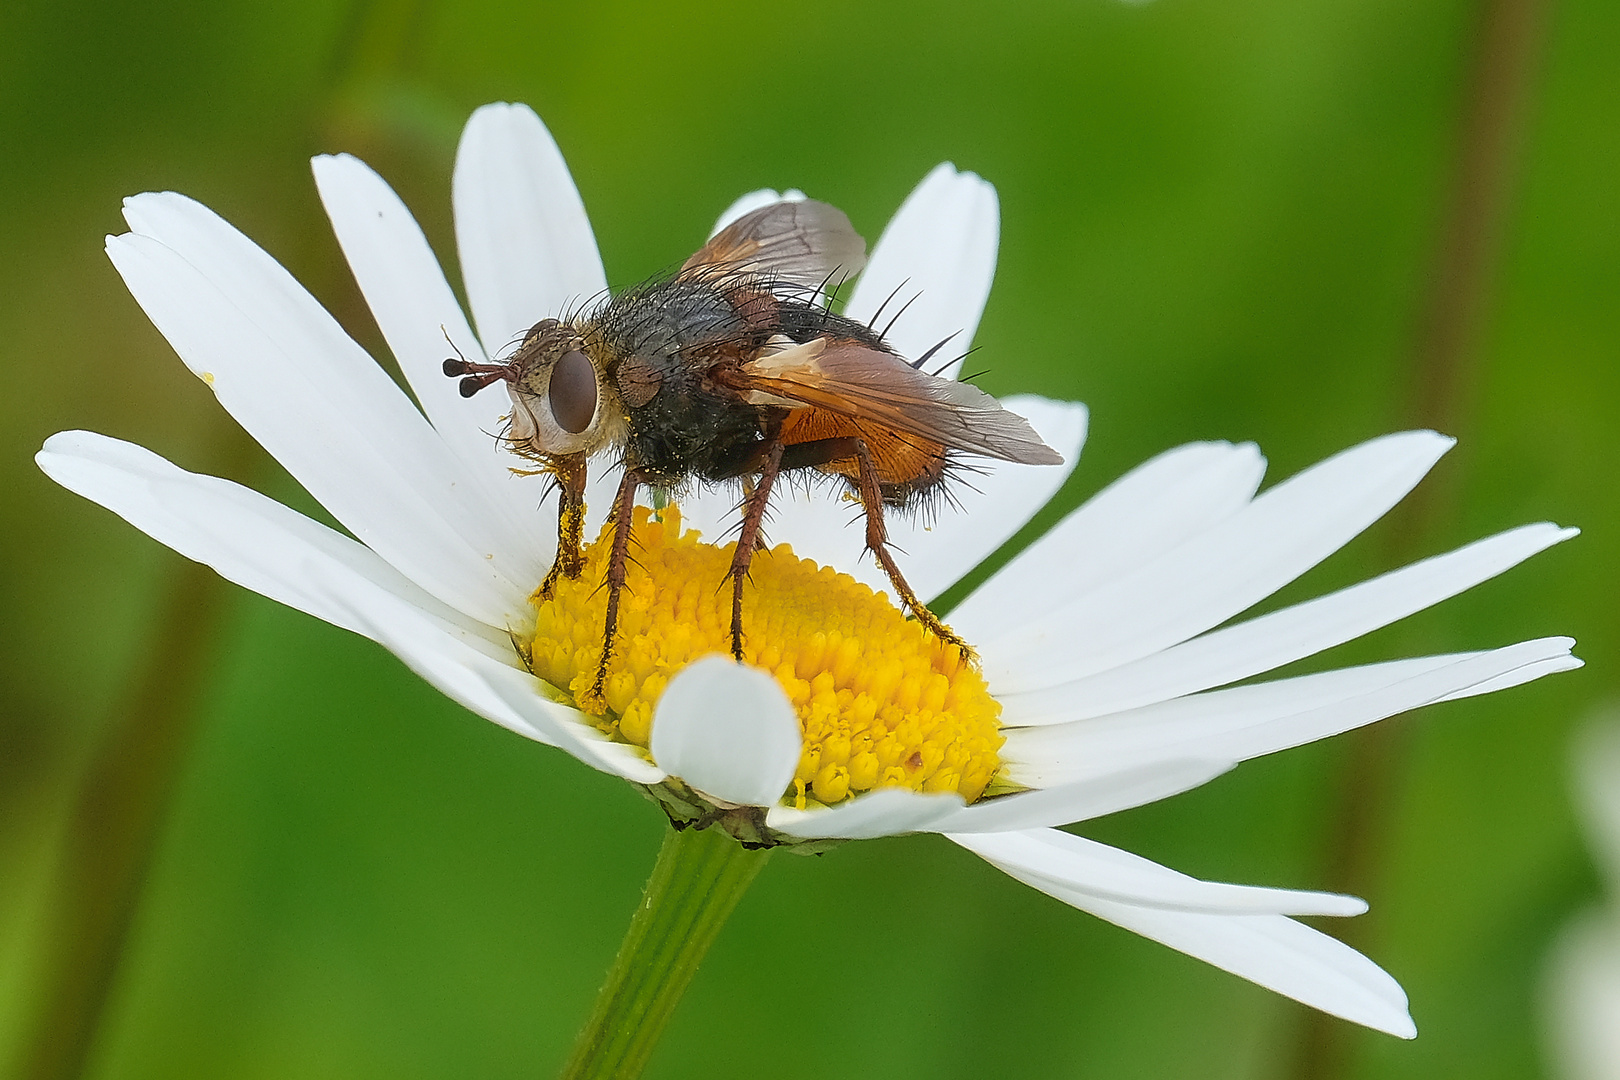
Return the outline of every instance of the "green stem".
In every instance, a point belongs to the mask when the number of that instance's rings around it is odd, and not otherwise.
[[[689,982],[730,913],[769,857],[769,849],[747,850],[721,829],[673,830],[667,834],[642,899],[588,1021],[562,1074],[564,1080],[625,1079],[639,1076]]]

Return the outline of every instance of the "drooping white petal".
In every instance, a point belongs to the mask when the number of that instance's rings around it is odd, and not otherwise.
[[[1130,662],[1195,636],[1253,605],[1322,560],[1384,514],[1417,483],[1454,441],[1432,432],[1416,431],[1381,437],[1341,453],[1276,486],[1207,531],[1129,573],[1071,597],[1027,627],[992,639],[978,639],[986,657],[986,673],[1000,695],[1058,685]],[[1049,592],[1066,592],[1059,577],[1048,586]]]
[[[961,833],[993,833],[1045,827],[1086,820],[1151,803],[1198,787],[1232,768],[1236,760],[1197,756],[1200,748],[1190,748],[1186,754],[1167,753],[1151,760],[1114,761],[1102,758],[1089,770],[1080,770],[1080,776],[1046,788],[982,800],[938,822],[930,831]]]
[[[975,590],[951,614],[952,625],[977,645],[993,642],[1047,616],[1063,602],[1136,569],[1226,519],[1248,504],[1264,473],[1266,461],[1252,443],[1201,442],[1174,448],[1135,468],[1094,496]]]
[[[479,107],[468,121],[458,148],[453,181],[453,200],[457,241],[464,284],[485,351],[492,357],[504,353],[534,323],[605,294],[606,278],[584,205],[556,143],[536,114],[525,105],[498,103]]]
[[[542,576],[532,541],[485,494],[414,406],[275,261],[205,208],[178,195],[144,195],[128,201],[126,213],[142,233],[107,238],[107,252],[142,307],[193,372],[208,382],[223,406],[357,537],[433,595],[491,625],[503,625],[523,611],[529,584]]]
[[[65,486],[100,503],[188,557],[212,566],[225,578],[384,645],[448,696],[480,715],[529,738],[566,748],[594,766],[634,778],[647,772],[642,766],[620,764],[624,750],[591,747],[591,731],[567,709],[542,698],[535,678],[515,669],[513,648],[492,629],[476,623],[422,592],[369,550],[282,505],[227,480],[185,472],[141,447],[86,432],[64,432],[52,437],[36,458],[44,471]]]
[[[803,744],[798,718],[782,687],[768,674],[717,655],[691,662],[672,679],[660,698],[652,721],[650,749],[659,767],[706,795],[736,805],[771,806],[779,801],[793,779]]]
[[[1569,653],[1571,638],[1546,638],[1486,652],[1409,659],[1206,693],[1105,716],[1052,726],[1008,729],[1004,755],[1011,777],[1023,784],[1067,784],[1106,763],[1113,768],[1195,755],[1239,761],[1320,739],[1446,698],[1464,696],[1468,690],[1527,668],[1544,674],[1581,665]]]
[[[1105,899],[1063,885],[1055,880],[1000,861],[993,837],[978,837],[975,853],[1021,881],[1068,904],[1320,1010],[1406,1039],[1417,1034],[1407,1009],[1406,996],[1396,981],[1365,957],[1336,940],[1281,915],[1236,915],[1178,911]]]
[[[935,825],[963,809],[963,799],[955,793],[921,793],[902,788],[881,788],[832,807],[803,810],[781,806],[771,807],[767,814],[767,826],[779,832],[804,839],[868,839],[911,832],[936,831]]]
[[[949,162],[935,167],[911,193],[884,230],[845,308],[848,317],[875,325],[899,354],[915,361],[947,337],[951,338],[929,362],[926,369],[952,379],[958,375],[962,356],[971,347],[994,277],[999,236],[999,207],[994,187],[972,172],[958,172]]]
[[[511,651],[504,634],[451,608],[423,591],[366,547],[258,493],[221,478],[187,472],[141,446],[86,431],[69,431],[50,436],[34,460],[57,483],[113,511],[132,525],[190,559],[208,565],[230,581],[350,631],[364,633],[363,628],[343,621],[345,613],[306,588],[310,565],[327,565],[329,579],[340,583],[348,573],[411,604],[452,634],[492,653]]]
[[[1367,911],[1366,901],[1349,895],[1214,883],[1190,877],[1128,852],[1056,829],[948,835],[949,839],[1011,873],[1015,869],[1023,880],[1038,878],[1050,884],[1106,900],[1170,910],[1224,914],[1355,916]]]
[[[564,750],[591,767],[637,783],[657,783],[665,774],[640,756],[634,747],[610,741],[575,710],[550,699],[540,680],[453,637],[416,608],[380,590],[368,592],[333,580],[318,565],[308,574],[309,588],[346,612],[346,618],[401,659],[413,671],[458,703],[514,732]]]
[[[710,239],[727,226],[746,214],[780,202],[798,202],[807,199],[805,193],[797,189],[791,189],[781,192],[771,189],[761,189],[743,194],[722,212],[709,234]]]
[[[1059,466],[1022,465],[989,460],[972,462],[975,470],[949,482],[940,504],[925,511],[885,515],[892,547],[907,555],[903,570],[910,585],[925,602],[944,592],[1002,546],[1055,496],[1076,466],[1086,436],[1088,413],[1083,403],[1054,401],[1029,395],[1018,395],[1004,400],[1005,407],[1028,420],[1042,439],[1065,459]]]
[[[1064,722],[1126,710],[1246,678],[1346,642],[1461,592],[1578,533],[1545,523],[1520,527],[1313,600],[1201,636],[1122,666],[1055,687],[1004,696],[1007,724]]]
[[[455,355],[479,364],[487,360],[426,239],[411,213],[384,180],[361,161],[347,154],[313,158],[312,167],[321,199],[358,285],[416,397],[445,442],[534,535],[544,549],[547,526],[536,512],[541,484],[512,475],[511,467],[521,462],[497,442],[510,401],[499,385],[467,399],[460,394],[457,380],[445,376],[442,361]]]

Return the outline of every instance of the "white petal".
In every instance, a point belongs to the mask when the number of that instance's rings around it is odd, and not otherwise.
[[[801,810],[783,806],[772,807],[767,814],[767,825],[778,832],[805,839],[866,839],[922,831],[936,831],[931,827],[962,810],[963,799],[954,793],[925,794],[901,788],[881,788],[832,807]]]
[[[145,195],[127,201],[125,214],[142,233],[107,238],[107,252],[142,307],[192,371],[208,382],[223,406],[359,539],[441,600],[495,626],[522,615],[530,583],[542,575],[522,535],[487,497],[399,389],[276,262],[204,207],[177,195]]]
[[[952,626],[981,647],[1041,619],[1065,601],[1136,569],[1236,513],[1249,503],[1265,471],[1265,460],[1254,445],[1207,442],[1176,447],[1135,468],[1082,505],[973,592],[952,612]]]
[[[944,592],[995,552],[1036,515],[1056,493],[1075,468],[1085,438],[1088,414],[1084,405],[1023,395],[1005,399],[1004,406],[1028,419],[1042,439],[1065,458],[1060,466],[1034,466],[974,459],[970,464],[976,470],[948,483],[948,495],[935,507],[904,515],[891,513],[886,516],[891,545],[901,554],[902,570],[911,586],[925,603]]]
[[[1201,785],[1233,768],[1235,760],[1192,756],[1199,752],[1195,747],[1186,754],[1166,754],[1149,761],[1098,761],[1091,771],[1055,786],[980,801],[938,822],[930,831],[961,833],[992,833],[1044,827],[1086,820],[1168,798]]]
[[[1126,665],[1060,686],[1003,697],[1011,725],[1073,720],[1120,711],[1250,677],[1353,639],[1459,593],[1578,533],[1543,522],[1515,529],[1325,596],[1201,636]]]
[[[1201,881],[1119,849],[1055,829],[1037,830],[980,834],[950,834],[948,838],[1025,881],[1037,878],[1051,885],[1106,900],[1178,911],[1233,914],[1356,916],[1368,910],[1365,900],[1341,894],[1244,886]]]
[[[798,717],[781,687],[768,673],[713,655],[691,663],[672,679],[660,698],[652,722],[650,748],[657,765],[704,794],[736,805],[771,806],[779,802],[794,777],[803,744]]]
[[[878,592],[889,592],[888,581],[881,568],[865,551],[864,520],[858,503],[842,498],[848,489],[844,482],[810,469],[783,475],[772,490],[770,511],[764,527],[768,544],[788,543],[796,555],[847,574]],[[694,511],[694,521],[703,521],[707,538],[718,538],[735,528],[740,518],[740,490],[728,485],[704,491]],[[903,569],[909,564],[903,553],[896,555]],[[683,500],[683,513],[689,503]]]
[[[1136,570],[1074,596],[1056,580],[1047,589],[1071,597],[1031,626],[992,640],[978,639],[986,655],[986,673],[1000,695],[1058,685],[1130,662],[1199,634],[1253,605],[1322,560],[1384,514],[1417,483],[1454,441],[1432,432],[1416,431],[1381,437],[1341,453],[1268,490],[1221,523]]]
[[[805,193],[797,189],[789,189],[783,192],[779,192],[773,189],[761,189],[744,194],[733,202],[719,217],[709,234],[710,239],[727,226],[746,214],[780,202],[797,202],[806,200]]]
[[[1230,915],[1175,911],[1100,898],[1062,885],[1051,879],[1000,863],[993,855],[978,849],[980,855],[1019,880],[1063,902],[1330,1014],[1404,1038],[1413,1038],[1417,1031],[1409,1016],[1405,994],[1395,980],[1362,955],[1342,943],[1281,915]]]
[[[899,354],[915,361],[948,336],[949,340],[929,364],[928,370],[954,379],[971,345],[994,278],[999,235],[999,207],[994,187],[971,172],[959,173],[950,163],[938,165],[911,193],[885,229],[851,295],[845,312],[850,318],[874,324]]]
[[[1065,456],[1062,466],[1031,466],[971,459],[975,471],[947,483],[947,493],[934,505],[884,514],[891,545],[902,572],[924,603],[932,600],[1001,547],[1046,504],[1072,472],[1085,438],[1087,414],[1084,405],[1026,396],[1006,399],[1007,407],[1029,419],[1043,439]],[[879,564],[865,552],[865,533],[859,505],[841,497],[848,488],[841,482],[808,471],[784,476],[773,491],[766,531],[770,543],[788,542],[796,555],[839,570],[893,599],[893,591]],[[711,539],[723,535],[739,521],[737,489],[725,486],[681,502],[684,517]]]
[[[1579,669],[1584,666],[1584,661],[1569,655],[1557,655],[1516,668],[1493,679],[1489,679],[1446,695],[1439,701],[1453,701],[1495,692],[1532,682],[1546,675]]]
[[[605,294],[606,281],[596,243],[580,196],[554,140],[538,117],[526,105],[498,103],[480,107],[469,120],[458,148],[453,183],[455,226],[465,288],[486,352],[493,357],[507,350],[534,323]]]
[[[1580,665],[1569,653],[1572,639],[1550,637],[1488,652],[1423,658],[1359,667],[1203,694],[1067,724],[1009,730],[1005,753],[1011,776],[1025,784],[1068,784],[1095,771],[1102,762],[1118,770],[1149,762],[1194,756],[1240,761],[1320,739],[1439,700],[1463,695],[1466,690],[1530,667],[1541,673]]]
[[[309,576],[309,588],[346,612],[346,618],[361,627],[361,632],[382,644],[433,686],[473,711],[521,735],[559,747],[593,768],[640,784],[657,783],[665,774],[640,756],[634,748],[610,741],[573,709],[547,698],[541,681],[454,638],[413,607],[380,590],[369,592],[353,588],[316,568]]]
[[[350,575],[415,607],[450,633],[491,654],[512,654],[504,634],[450,608],[417,587],[368,548],[256,492],[223,479],[187,472],[142,447],[87,431],[68,431],[51,436],[35,458],[41,469],[57,483],[117,513],[132,525],[192,560],[208,565],[228,580],[345,629],[364,634],[366,629],[346,620],[346,608],[333,606],[307,586],[312,566],[323,566],[328,580],[341,583]]]
[[[415,395],[442,438],[502,504],[546,548],[546,532],[554,527],[535,511],[543,486],[535,480],[513,476],[511,468],[524,463],[497,442],[509,400],[499,386],[467,399],[460,394],[457,380],[445,376],[442,361],[455,354],[478,364],[486,359],[419,226],[392,189],[362,161],[348,155],[314,157],[312,166],[320,195],[356,281]]]
[[[221,479],[186,472],[139,447],[86,432],[64,432],[49,439],[36,460],[54,480],[105,505],[182,554],[212,566],[229,579],[383,644],[442,692],[474,712],[533,740],[560,746],[592,766],[641,783],[655,782],[664,775],[622,745],[609,743],[570,709],[544,699],[538,680],[512,666],[516,659],[509,643],[424,594],[366,548],[250,490]]]

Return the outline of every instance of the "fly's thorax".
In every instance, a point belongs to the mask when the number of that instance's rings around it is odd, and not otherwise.
[[[512,408],[508,438],[518,451],[542,457],[592,453],[610,441],[623,411],[605,375],[606,370],[599,350],[591,349],[585,328],[548,318],[532,327],[510,363],[514,375],[506,381]]]
[[[758,349],[757,336],[723,290],[706,281],[679,278],[648,283],[622,293],[592,313],[585,327],[588,351],[598,356],[622,410],[625,463],[641,471],[657,484],[678,489],[694,478],[713,480],[735,476],[737,463],[748,459],[762,436],[761,411],[711,379],[709,374],[717,364],[736,363]]]

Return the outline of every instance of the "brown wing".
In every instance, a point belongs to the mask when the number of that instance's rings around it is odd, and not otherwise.
[[[850,339],[819,338],[807,343],[784,347],[716,376],[757,404],[807,405],[862,422],[863,427],[886,428],[919,436],[949,448],[1025,464],[1060,464],[1063,458],[1043,442],[1024,418],[1003,408],[993,397],[966,383],[926,375],[898,356]]]
[[[680,275],[707,274],[756,274],[765,279],[811,288],[820,288],[831,276],[853,276],[865,265],[865,244],[842,211],[824,202],[804,200],[795,202],[779,202],[744,215],[716,234],[706,245],[683,264]]]

